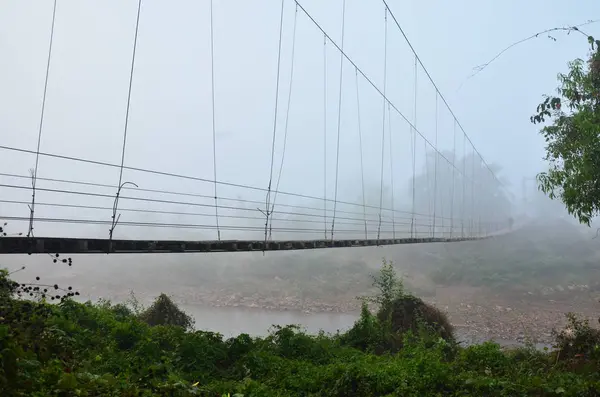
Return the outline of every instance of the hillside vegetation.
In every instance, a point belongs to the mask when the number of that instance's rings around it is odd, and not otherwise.
[[[299,396],[463,396],[468,395],[527,396],[596,396],[600,394],[600,355],[597,332],[572,317],[571,328],[557,335],[558,352],[539,352],[529,348],[503,352],[497,344],[489,343],[462,348],[454,341],[451,326],[443,313],[405,292],[390,263],[385,263],[373,282],[378,295],[365,297],[361,316],[352,329],[343,334],[310,336],[293,326],[277,327],[266,338],[252,338],[245,334],[226,340],[214,332],[192,331],[192,320],[166,296],[161,295],[150,308],[105,302],[80,304],[72,300],[72,291],[56,298],[58,304],[47,304],[48,292],[34,285],[16,284],[3,271],[0,280],[0,388],[3,396]],[[367,302],[378,306],[374,315],[367,308]],[[38,298],[34,301],[21,299],[17,293]]]
[[[450,244],[444,247],[443,255],[429,257],[430,274],[435,283],[448,285],[465,284],[475,286],[493,287],[504,290],[508,289],[535,290],[551,288],[556,293],[562,289],[567,290],[569,286],[586,286],[590,291],[597,287],[600,273],[597,265],[600,258],[600,247],[592,235],[582,233],[581,228],[563,220],[554,220],[537,220],[516,231],[490,239],[454,246]]]

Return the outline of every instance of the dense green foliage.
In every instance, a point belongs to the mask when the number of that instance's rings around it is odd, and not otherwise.
[[[220,396],[228,393],[249,396],[379,396],[468,395],[594,396],[600,394],[600,374],[598,370],[598,337],[585,323],[576,323],[569,332],[558,335],[562,354],[537,352],[527,349],[505,352],[497,345],[491,343],[463,348],[436,335],[436,329],[410,312],[412,320],[387,322],[385,312],[394,313],[398,304],[406,314],[411,310],[400,303],[411,299],[399,285],[389,265],[375,281],[384,281],[379,313],[371,314],[364,305],[361,317],[352,329],[343,334],[309,336],[293,326],[278,327],[266,338],[253,338],[245,334],[226,340],[211,332],[189,331],[178,325],[148,325],[147,318],[122,305],[77,303],[68,298],[55,305],[18,299],[11,292],[15,285],[8,280],[6,271],[1,274],[0,315],[0,388],[3,396]],[[392,350],[387,343],[391,340],[398,342]]]
[[[559,75],[560,85],[557,96],[549,96],[537,107],[536,114],[530,118],[534,124],[549,121],[549,125],[543,126],[541,133],[547,142],[545,159],[551,163],[549,171],[538,175],[539,187],[552,198],[559,198],[566,206],[567,210],[583,223],[589,225],[592,218],[600,212],[600,40],[589,37],[591,52],[587,62],[579,58],[569,64],[569,73]]]

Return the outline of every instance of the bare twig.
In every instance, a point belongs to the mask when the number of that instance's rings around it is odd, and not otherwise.
[[[25,270],[26,267],[24,265],[19,268],[8,273],[9,276],[20,271]]]
[[[458,92],[466,82],[480,73],[505,53],[514,47],[531,40],[537,38],[541,35],[545,35],[552,40],[556,42],[556,38],[549,34],[553,32],[562,31],[569,33],[573,32],[577,32],[589,37],[585,32],[581,31],[580,27],[600,22],[600,18],[595,20],[589,20],[584,23],[572,26],[564,27],[558,27],[545,30],[536,33],[530,36],[515,42],[505,48],[484,64],[474,67],[471,75],[467,77],[457,90]]]

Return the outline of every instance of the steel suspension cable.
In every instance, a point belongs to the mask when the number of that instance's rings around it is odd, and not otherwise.
[[[415,56],[414,67],[415,65],[414,74],[414,108],[413,123],[411,124],[412,156],[412,221],[413,225],[415,221],[416,199],[416,156],[416,146],[417,134],[416,130],[417,118],[417,91],[418,87],[417,83],[418,79],[418,69],[417,60]],[[414,230],[414,226],[411,226],[411,237],[413,237]]]
[[[219,242],[221,239],[221,233],[219,225],[218,199],[217,188],[217,168],[216,133],[215,110],[215,84],[214,37],[214,29],[213,6],[214,0],[210,0],[210,46],[211,68],[211,99],[212,121],[213,158],[213,167],[214,189],[215,213],[215,218],[217,235]]]
[[[52,18],[51,23],[50,36],[46,66],[43,92],[41,109],[38,132],[35,162],[35,166],[31,176],[32,182],[32,198],[30,206],[30,217],[27,237],[33,237],[36,190],[36,186],[39,163],[41,140],[45,115],[45,109],[47,94],[48,83],[54,37],[57,4],[57,0],[54,0],[53,5]]]
[[[368,233],[366,217],[366,213],[365,200],[366,200],[365,193],[364,173],[363,152],[362,138],[361,117],[359,87],[358,72],[355,68],[356,97],[357,96],[357,120],[359,140],[360,159],[361,173],[362,198],[363,214],[365,230],[365,239],[369,238],[368,237]]]
[[[323,122],[324,123],[323,130],[323,200],[323,212],[324,234],[324,238],[327,239],[327,37],[324,33],[323,52],[324,88],[323,93],[323,115],[324,113]]]
[[[294,68],[295,56],[296,34],[298,7],[296,6],[294,17],[293,32],[291,56],[290,78],[285,122],[283,144],[281,160],[273,200],[271,208],[271,213],[273,213],[279,189],[283,168],[286,150],[288,132],[289,118],[289,114],[291,106],[291,102],[293,86]],[[271,218],[269,234],[269,239],[272,239],[272,223],[273,219]]]
[[[385,10],[384,19],[384,45],[383,80],[383,92],[382,121],[381,165],[380,180],[380,194],[379,213],[379,217],[381,220],[381,215],[383,203],[383,189],[384,179],[383,180],[384,169],[385,138],[386,122],[385,124],[386,108],[387,103],[385,98],[387,82],[387,10]],[[380,237],[380,227],[379,225],[377,235],[377,241]]]
[[[124,226],[147,227],[172,228],[175,229],[197,229],[214,230],[217,226],[208,224],[184,224],[170,223],[148,222],[132,222],[123,222],[120,224]],[[110,225],[112,221],[108,220],[82,219],[64,218],[34,218],[39,222],[62,223],[66,223],[92,225]],[[294,228],[274,228],[282,232],[297,233],[320,233],[320,229]],[[262,232],[263,227],[247,226],[221,226],[226,230],[253,231]],[[27,221],[28,217],[7,216],[0,214],[0,218],[13,221]],[[345,229],[337,231],[342,234],[362,234],[362,229]]]
[[[116,195],[114,203],[111,226],[109,230],[109,239],[112,239],[115,228],[119,220],[117,216],[117,212],[120,192],[123,186],[123,176],[125,156],[126,151],[127,135],[129,123],[130,108],[131,100],[132,86],[134,74],[138,38],[141,7],[142,0],[138,0],[137,12],[133,45],[132,52],[132,58],[129,79],[124,128],[123,133],[123,139],[120,165],[119,170],[119,177]]]
[[[447,164],[451,164],[451,161],[442,153],[425,137],[423,133],[419,131],[409,119],[385,96],[383,94],[380,88],[368,77],[364,71],[360,69],[354,61],[343,51],[342,47],[335,42],[309,12],[302,6],[298,0],[292,0],[297,4],[299,8],[309,19],[315,26],[319,30],[326,36],[329,41],[342,55],[363,77],[372,87],[372,88],[390,104],[392,109],[403,118],[404,121],[411,126],[420,137],[424,140],[426,144],[439,154],[441,158],[445,160]],[[341,203],[343,202],[339,201],[337,202]]]
[[[282,43],[283,21],[285,0],[282,0],[281,5],[279,28],[279,39],[278,46],[277,65],[275,99],[273,129],[271,151],[270,172],[265,204],[265,219],[264,235],[265,245],[266,247],[270,212],[270,201],[273,173],[275,151],[275,147],[277,124],[279,89],[281,65],[281,53]]]
[[[450,232],[450,238],[452,238],[454,230],[454,209],[455,187],[455,170],[453,166],[452,171],[452,175],[451,196],[451,200],[450,211],[451,209],[450,218],[451,225]],[[453,123],[453,165],[456,160],[456,120]]]
[[[471,144],[474,152],[478,154],[481,158],[483,163],[488,170],[493,176],[497,183],[503,186],[503,185],[499,179],[492,170],[488,163],[484,160],[480,153],[475,147],[473,143],[462,126],[460,122],[452,110],[450,106],[441,92],[433,79],[418,56],[415,49],[402,28],[399,23],[393,12],[389,6],[387,0],[382,0],[386,8],[389,12],[394,22],[421,66],[435,89],[437,93],[442,100],[466,138]]]
[[[471,143],[473,149],[471,159],[472,157],[472,161],[471,184],[471,201],[470,203],[471,207],[470,232],[470,236],[471,238],[474,232],[475,212],[474,214],[475,203],[474,205],[475,199],[474,181],[475,175],[475,152],[474,147]]]
[[[436,227],[436,220],[437,198],[437,183],[438,161],[438,157],[436,153],[434,164],[434,183],[433,206],[433,237],[435,237]],[[435,138],[434,143],[437,148],[438,142],[438,96],[436,92],[435,101]],[[443,223],[442,226],[443,229]]]
[[[210,179],[174,173],[124,165],[123,168],[127,170],[144,173],[201,182],[214,183],[214,180]],[[113,168],[120,168],[120,165],[103,161],[92,160],[79,157],[44,152],[40,151],[40,156],[89,164]],[[221,185],[260,192],[267,192],[266,188],[236,183],[221,181],[216,182]],[[313,200],[323,200],[323,198],[304,194],[283,191],[279,191],[279,194],[299,198]],[[5,150],[22,153],[35,155],[36,151],[26,149],[13,147],[4,145],[0,145],[0,150]],[[338,203],[353,206],[362,207],[362,204],[346,201],[338,200]],[[413,212],[396,210],[395,212],[406,214],[411,214]],[[366,205],[367,208],[376,209],[378,210],[379,206]],[[426,214],[417,213],[416,215],[427,216]],[[333,202],[333,199],[325,199],[329,202]],[[391,209],[383,208],[388,211],[392,211]],[[128,189],[125,185],[122,189]]]
[[[394,184],[394,175],[393,152],[393,143],[392,134],[393,136],[390,106],[388,103],[388,115],[389,133],[390,163],[391,195],[391,208],[395,211]],[[395,222],[395,214],[392,210],[392,218],[393,238],[396,239]],[[435,214],[434,216],[434,223],[435,221]]]
[[[200,203],[155,199],[144,197],[134,197],[122,196],[121,199],[148,203],[155,203],[177,205],[184,205],[187,207],[195,207],[210,208],[214,205]],[[128,208],[124,209],[120,208],[121,211],[177,215],[202,216],[212,216],[211,214],[205,213],[176,211],[158,210],[135,208]],[[110,198],[114,196],[105,194],[78,191],[43,188],[38,188],[42,191],[53,193],[58,193],[88,197]],[[96,209],[100,210],[111,209],[113,207],[55,203],[38,203],[38,205],[69,208]],[[363,225],[363,219],[359,218],[355,218],[339,217],[338,219],[351,221],[349,222],[339,222],[339,224],[354,225]],[[290,212],[277,212],[277,214],[318,218],[320,215]],[[264,218],[238,215],[219,215],[224,218],[241,219],[253,219],[258,220]],[[280,218],[279,221],[314,223],[319,223],[319,220],[303,219],[290,219]],[[254,210],[242,207],[224,206],[220,206],[221,209],[254,212]],[[14,189],[22,189],[27,190],[31,187],[1,184],[0,187]],[[0,200],[1,203],[16,204],[28,204],[27,202],[15,200]],[[385,224],[392,225],[391,221],[384,221]],[[375,220],[367,220],[367,222],[378,222]],[[400,224],[410,224],[407,222],[400,222]],[[421,224],[421,226],[428,226],[428,224]]]
[[[207,195],[173,191],[158,189],[152,189],[126,186],[122,190],[131,190],[141,192],[157,193],[162,194],[212,199],[214,197]],[[43,181],[80,185],[107,188],[114,188],[114,185],[61,179],[53,178],[38,178],[38,180]],[[263,204],[265,201],[243,199],[227,197],[219,197],[219,200],[224,201],[230,201],[254,204]],[[278,207],[283,207],[301,209],[316,211],[321,211],[323,208],[306,206],[283,204],[279,204]],[[30,176],[6,173],[0,173],[0,176],[22,179],[30,179]],[[360,214],[358,212],[338,210],[338,213],[356,215]],[[409,218],[401,218],[402,219],[411,219]]]
[[[336,157],[335,187],[334,192],[334,207],[331,231],[331,238],[333,241],[334,235],[335,219],[336,215],[337,205],[338,183],[339,169],[339,152],[340,144],[341,122],[342,97],[343,81],[343,64],[344,56],[341,52],[340,57],[339,87],[338,104],[338,113],[337,134]],[[342,7],[341,39],[341,45],[342,51],[344,46],[345,26],[345,20],[346,0],[343,0]]]
[[[467,182],[466,173],[466,136],[463,130],[463,153],[462,151],[463,159],[463,164],[462,187],[461,220],[461,237],[465,238],[464,237],[464,227],[466,211],[465,207],[466,193],[466,180]]]

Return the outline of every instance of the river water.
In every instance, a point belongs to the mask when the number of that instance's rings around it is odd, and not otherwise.
[[[311,334],[315,334],[322,330],[327,333],[334,333],[338,330],[342,332],[348,330],[359,317],[359,313],[305,313],[298,311],[274,311],[257,308],[225,307],[214,307],[198,305],[181,304],[180,308],[193,317],[196,322],[195,326],[199,330],[218,332],[226,338],[233,337],[245,332],[251,336],[266,336],[273,325],[283,326],[292,324],[299,325]],[[456,329],[455,334],[457,339],[465,344],[479,343],[484,342],[485,338],[477,338],[469,337],[462,329]],[[502,346],[522,346],[523,343],[512,340],[494,340]],[[550,348],[550,345],[540,343],[535,345],[539,349],[546,347]]]
[[[179,305],[181,309],[190,315],[195,319],[197,329],[221,333],[226,338],[236,336],[244,332],[252,336],[266,336],[273,325],[283,326],[292,324],[301,325],[308,333],[315,334],[322,330],[328,333],[334,333],[338,330],[345,331],[351,327],[358,318],[359,314],[347,313],[305,313],[298,311],[276,311],[260,309],[231,307],[214,307],[195,305]]]

